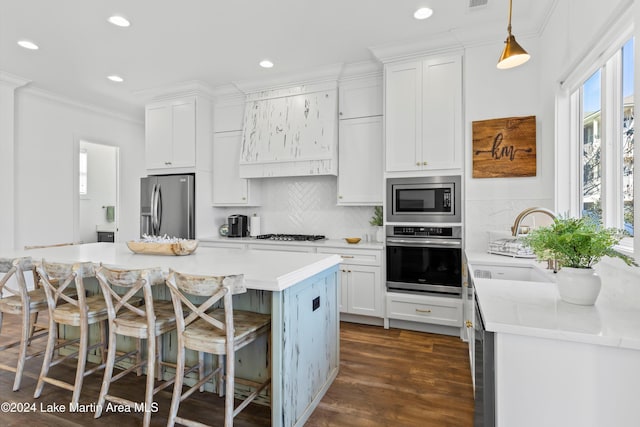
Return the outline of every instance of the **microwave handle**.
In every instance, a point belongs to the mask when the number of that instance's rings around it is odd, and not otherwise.
[[[387,244],[391,246],[407,246],[420,247],[424,246],[450,248],[461,247],[461,241],[456,239],[449,240],[443,239],[407,239],[391,238],[387,238]]]

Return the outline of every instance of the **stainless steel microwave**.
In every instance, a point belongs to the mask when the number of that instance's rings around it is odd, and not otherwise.
[[[387,179],[387,222],[444,222],[457,223],[461,222],[461,176],[435,176],[433,177],[394,178]]]

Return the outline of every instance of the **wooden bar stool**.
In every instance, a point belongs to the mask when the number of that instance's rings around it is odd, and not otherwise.
[[[2,327],[4,313],[21,316],[22,321],[20,339],[0,346],[1,351],[19,346],[17,362],[16,366],[0,363],[0,369],[16,373],[12,391],[19,390],[23,373],[25,362],[44,353],[43,351],[28,353],[27,349],[33,339],[47,336],[48,326],[37,324],[38,313],[47,310],[47,301],[44,289],[36,287],[34,290],[28,291],[24,273],[28,271],[34,272],[34,282],[37,282],[37,274],[35,274],[35,267],[29,257],[13,259],[0,258],[0,273],[5,273],[0,279],[0,332]]]
[[[95,418],[100,417],[106,401],[127,405],[132,408],[136,407],[136,402],[109,394],[110,384],[136,369],[140,376],[141,367],[145,365],[147,372],[143,426],[149,426],[152,411],[153,397],[157,392],[173,384],[174,378],[161,384],[154,389],[154,382],[157,364],[158,379],[162,378],[163,367],[167,365],[175,367],[173,363],[164,362],[162,356],[162,335],[176,329],[176,319],[171,301],[154,300],[152,294],[152,286],[165,283],[161,269],[125,270],[100,266],[97,271],[97,277],[103,292],[108,309],[109,329],[109,339],[107,363],[96,411]],[[116,359],[116,338],[118,334],[139,339],[137,349]],[[113,370],[116,362],[132,356],[136,356],[136,363],[113,377]],[[146,360],[141,359],[140,339],[146,339]],[[145,304],[140,305],[135,297],[141,290]],[[124,289],[123,294],[117,292],[117,288]]]
[[[225,427],[232,427],[234,417],[252,401],[272,382],[270,376],[262,383],[235,378],[235,351],[255,341],[259,336],[266,334],[270,342],[271,319],[269,315],[245,311],[233,310],[232,295],[246,292],[243,275],[219,276],[194,276],[171,271],[167,280],[167,285],[170,289],[177,321],[178,344],[176,378],[167,426],[172,426],[176,423],[192,426],[204,426],[205,424],[177,416],[180,403],[188,397],[198,388],[202,391],[203,384],[217,375],[218,392],[222,396],[222,381],[225,380]],[[183,394],[182,390],[185,368],[185,349],[218,355],[218,366],[206,375],[203,375],[203,358],[199,356],[200,380]],[[256,389],[234,409],[234,396],[235,381]],[[195,296],[207,299],[197,306],[190,300]],[[219,300],[223,301],[224,308],[212,308]],[[185,317],[183,316],[185,308],[191,312]],[[227,360],[222,363],[223,356]]]
[[[45,383],[60,387],[73,392],[71,403],[77,405],[80,395],[84,378],[105,366],[106,325],[107,313],[105,302],[101,294],[87,296],[83,279],[96,276],[94,266],[91,262],[71,264],[47,262],[43,260],[36,268],[46,295],[49,309],[49,337],[41,371],[34,395],[35,399],[40,397]],[[77,357],[77,365],[75,379],[73,384],[49,376],[49,368],[73,357]],[[79,338],[58,340],[58,325],[78,327],[80,333]],[[86,371],[86,364],[89,351],[100,347],[102,360],[101,364]],[[100,330],[100,342],[89,346],[89,326],[98,323]],[[54,359],[54,350],[72,345],[78,345],[78,350],[66,355]],[[69,288],[73,283],[75,290]]]

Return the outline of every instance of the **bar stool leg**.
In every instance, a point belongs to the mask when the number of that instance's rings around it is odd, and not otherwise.
[[[30,325],[29,345],[31,344],[31,340],[33,336],[35,333],[38,316],[39,313],[37,311],[31,314]]]
[[[77,405],[79,400],[80,394],[82,388],[86,364],[89,340],[88,326],[85,322],[81,322],[80,327],[80,337],[77,366],[73,393],[71,402],[73,405]]]
[[[147,375],[146,380],[145,403],[143,423],[143,427],[147,427],[150,425],[151,413],[151,406],[153,399],[153,393],[155,377],[156,353],[156,337],[149,337],[147,340]]]
[[[163,359],[163,351],[162,336],[159,336],[155,338],[157,350],[157,354],[154,358],[154,361],[157,360],[157,377],[158,381],[162,381],[163,377],[164,369],[164,365],[162,365]]]
[[[108,326],[108,320],[103,320],[105,321],[99,322],[100,333],[101,345],[100,349],[101,353],[101,360],[104,365],[107,360],[107,354],[108,332],[107,333]]]
[[[199,376],[199,380],[201,380],[204,378],[205,374],[204,354],[201,350],[198,353],[198,365],[199,369],[198,370]],[[205,388],[204,384],[202,384],[199,389],[200,392],[204,392]]]
[[[177,415],[182,397],[182,392],[185,363],[185,347],[178,342],[178,349],[176,359],[176,374],[172,398],[168,418],[167,427],[173,427],[175,423],[175,419]]]
[[[107,395],[111,381],[116,357],[116,334],[110,331],[109,336],[107,360],[104,373],[103,380],[94,418],[100,418],[106,400],[105,397]]]
[[[225,395],[224,388],[224,374],[225,370],[224,363],[224,357],[221,355],[217,355],[217,361],[219,370],[216,376],[216,378],[218,393],[219,397],[223,397]]]
[[[43,389],[44,383],[44,378],[47,377],[51,362],[54,352],[58,336],[58,330],[57,325],[54,321],[52,315],[49,318],[49,331],[46,348],[41,371],[36,388],[34,394],[34,398],[38,398],[41,394]]]
[[[30,317],[28,307],[23,307],[22,314],[22,323],[21,340],[19,349],[18,360],[14,382],[13,391],[19,390],[21,382],[25,361],[26,359],[27,347],[30,341]]]

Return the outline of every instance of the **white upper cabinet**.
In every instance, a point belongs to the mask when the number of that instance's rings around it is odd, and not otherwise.
[[[382,205],[383,175],[383,141],[382,116],[369,117],[340,120],[339,127],[339,163],[338,186],[338,205]]]
[[[233,132],[215,132],[213,139],[212,205],[217,206],[254,206],[258,204],[259,190],[258,186],[260,184],[254,180],[240,178],[239,170],[240,147],[242,136],[241,130]]]
[[[221,103],[216,103],[214,106],[213,128],[215,133],[223,132],[242,131],[245,103],[243,98]]]
[[[383,111],[382,96],[382,80],[378,77],[356,79],[346,82],[341,82],[339,89],[339,119],[346,119],[376,116],[381,116]]]
[[[337,201],[337,205],[382,205],[383,173],[383,162],[382,81],[381,75],[353,78],[340,82],[339,93],[339,163]]]
[[[145,115],[146,169],[189,168],[195,167],[196,159],[196,97],[185,98],[163,101],[147,105]]]
[[[447,169],[460,169],[462,165],[462,61],[459,55],[444,57],[428,58],[397,63],[385,64],[385,124],[386,172],[413,171]]]

